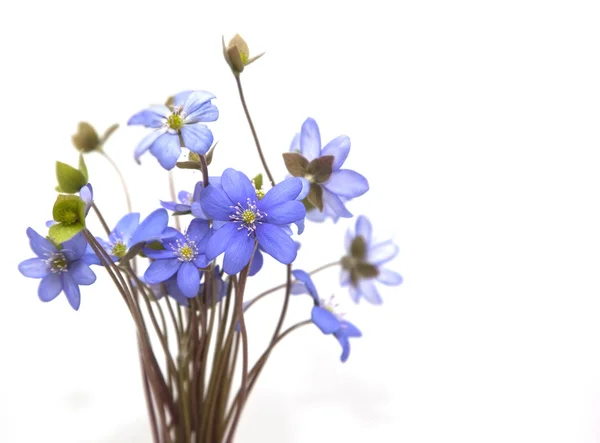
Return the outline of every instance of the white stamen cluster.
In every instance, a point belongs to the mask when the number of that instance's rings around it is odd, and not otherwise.
[[[248,197],[245,208],[240,202],[235,206],[230,207],[236,211],[228,217],[233,221],[240,224],[238,230],[244,229],[244,228],[248,230],[248,236],[256,230],[256,224],[262,223],[262,220],[267,214],[258,210],[256,202],[251,201]]]
[[[335,315],[339,321],[342,321],[345,315],[345,313],[339,311],[339,303],[336,302],[334,295],[331,295],[327,301],[321,297],[320,302],[320,306]]]
[[[174,245],[171,246],[175,255],[179,261],[184,262],[190,262],[196,259],[198,255],[198,249],[195,241],[189,239],[189,237],[185,236],[185,241],[178,239],[176,242],[176,246]]]

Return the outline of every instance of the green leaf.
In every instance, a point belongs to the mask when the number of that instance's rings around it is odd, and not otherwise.
[[[49,236],[55,243],[59,244],[69,240],[84,229],[83,223],[78,223],[68,224],[61,223],[53,225],[49,228]]]
[[[184,161],[182,162],[178,162],[177,161],[176,166],[181,169],[188,169],[201,170],[201,168],[200,163],[198,163],[190,161]]]
[[[256,190],[260,190],[262,188],[263,184],[263,178],[262,173],[260,173],[252,180],[254,184]]]
[[[56,161],[56,173],[59,189],[60,187],[61,192],[72,194],[76,193],[88,182],[82,172],[64,163]]]
[[[86,183],[85,183],[86,185],[89,181],[87,166],[86,166],[84,158],[82,154],[80,154],[79,159],[79,170],[82,174]]]
[[[300,154],[295,152],[293,153],[286,153],[282,154],[284,159],[285,164],[288,171],[292,176],[297,177],[304,177],[306,173],[306,169],[309,163],[307,159]]]
[[[100,141],[100,144],[103,145],[114,132],[118,129],[119,125],[120,124],[114,123],[116,124],[111,125],[104,133]]]
[[[213,159],[214,153],[214,151],[218,143],[219,142],[215,142],[215,143],[210,149],[207,153],[205,157],[206,159],[207,165],[210,165]]]

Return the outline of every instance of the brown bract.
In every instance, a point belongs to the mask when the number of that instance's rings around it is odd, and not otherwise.
[[[309,181],[310,185],[310,190],[307,196],[303,202],[307,210],[311,209],[314,207],[318,208],[322,213],[323,209],[323,191],[321,185],[329,179],[333,171],[333,166],[334,156],[330,155],[319,157],[309,162],[306,158],[299,153],[295,152],[283,153],[284,162],[289,173],[295,177],[302,177]]]

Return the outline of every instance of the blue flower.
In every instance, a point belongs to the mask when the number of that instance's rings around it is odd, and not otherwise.
[[[189,306],[189,298],[184,295],[179,288],[177,284],[177,275],[174,275],[162,283],[153,284],[149,285],[149,287],[158,301],[166,295],[174,299],[179,305],[184,306]],[[143,276],[140,280],[144,281]]]
[[[121,218],[109,235],[108,241],[102,239],[97,237],[98,242],[101,244],[114,261],[116,261],[124,257],[133,246],[161,239],[162,235],[166,230],[168,223],[168,215],[166,209],[157,209],[150,214],[140,223],[140,213],[130,213]],[[101,264],[99,258],[92,252],[92,257],[88,258],[86,257],[91,254],[89,248],[85,259],[92,264]]]
[[[337,312],[338,305],[334,303],[333,296],[327,301],[320,298],[316,288],[309,274],[302,270],[294,270],[292,273],[296,280],[292,288],[293,294],[308,293],[313,298],[314,304],[311,314],[311,321],[320,329],[322,333],[328,335],[332,334],[338,341],[342,348],[341,361],[344,362],[348,359],[350,351],[350,345],[349,338],[354,337],[361,337],[362,333],[355,325],[343,319],[343,315]]]
[[[329,216],[336,222],[340,217],[348,218],[353,216],[345,206],[345,202],[362,195],[370,189],[367,179],[355,171],[341,168],[350,151],[350,139],[346,136],[338,136],[321,148],[321,139],[318,125],[313,118],[308,118],[303,124],[300,133],[295,136],[290,147],[291,154],[284,154],[287,168],[291,175],[304,179],[304,186],[311,186],[305,201],[308,210],[307,217],[311,220],[320,221]],[[321,212],[321,215],[311,214],[315,212]]]
[[[205,213],[214,220],[225,222],[221,228],[213,232],[212,236],[208,242],[206,253],[211,260],[225,252],[223,267],[226,274],[233,275],[241,271],[249,262],[257,243],[264,251],[282,263],[287,264],[292,263],[296,257],[297,251],[296,245],[283,227],[306,217],[303,203],[294,199],[302,192],[302,182],[295,178],[286,179],[268,191],[262,198],[258,198],[254,186],[244,174],[230,168],[224,171],[221,180],[221,188],[209,186],[202,192],[200,203]]]
[[[200,219],[193,219],[184,235],[172,228],[168,228],[163,237],[163,250],[157,250],[146,248],[144,252],[146,256],[154,260],[144,274],[144,280],[150,284],[155,284],[163,282],[175,275],[177,276],[177,285],[185,297],[192,298],[198,295],[200,284],[200,275],[199,268],[206,268],[210,262],[205,255],[206,242],[210,236],[208,222]]]
[[[180,191],[178,194],[178,198],[179,202],[170,202],[160,201],[163,208],[182,214],[187,214],[191,213],[194,217],[203,219],[204,220],[209,220],[209,218],[203,211],[199,201],[202,189],[203,189],[203,180],[196,182],[193,193],[186,191]],[[209,177],[209,184],[219,187],[220,185],[220,177]]]
[[[357,304],[362,296],[371,304],[381,304],[382,300],[375,284],[376,281],[383,284],[393,286],[400,285],[403,281],[402,275],[380,267],[394,258],[398,252],[398,247],[391,240],[380,242],[372,241],[372,227],[370,221],[362,215],[357,218],[354,230],[348,229],[345,239],[347,254],[342,260],[341,286],[350,286],[350,296]]]
[[[217,107],[210,102],[215,96],[210,92],[199,90],[197,91],[186,91],[179,93],[174,96],[172,108],[162,105],[152,106],[132,116],[128,121],[128,125],[140,125],[156,129],[140,142],[135,150],[135,158],[138,163],[140,156],[149,150],[156,157],[163,168],[170,170],[174,168],[181,153],[180,135],[183,141],[184,147],[198,154],[203,155],[208,151],[213,141],[213,135],[209,128],[200,122],[211,122],[217,120],[219,113]]]
[[[58,248],[50,241],[37,233],[31,227],[26,231],[29,238],[31,248],[36,255],[36,257],[21,262],[18,267],[20,272],[27,277],[42,279],[39,286],[38,293],[39,298],[45,302],[51,301],[64,291],[68,301],[73,309],[78,310],[80,303],[80,294],[79,285],[90,285],[96,281],[96,275],[82,259],[86,249],[87,243],[82,233],[76,235]]]

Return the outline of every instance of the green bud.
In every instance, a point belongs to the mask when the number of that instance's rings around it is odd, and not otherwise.
[[[261,57],[264,53],[258,55],[253,57],[249,57],[249,47],[243,38],[237,33],[230,41],[226,47],[225,44],[224,37],[222,38],[223,54],[226,61],[235,75],[239,75],[243,71],[245,67]]]
[[[256,190],[258,190],[262,188],[263,186],[263,179],[262,172],[252,179],[252,181]]]
[[[100,139],[96,131],[93,126],[86,122],[80,122],[78,125],[77,133],[72,136],[72,141],[77,150],[83,153],[92,152],[92,151],[100,149],[101,145]]]
[[[83,171],[74,168],[64,163],[56,161],[56,173],[58,184],[57,191],[62,193],[73,194],[77,193],[82,187],[88,183],[87,178],[87,168]],[[80,157],[80,166],[85,166]]]
[[[72,195],[58,195],[53,208],[53,219],[58,223],[49,227],[49,235],[52,240],[58,244],[68,240],[85,228],[85,203],[80,197]]]

